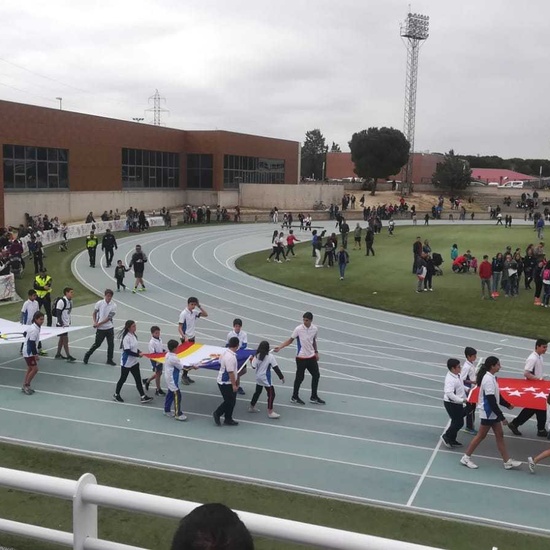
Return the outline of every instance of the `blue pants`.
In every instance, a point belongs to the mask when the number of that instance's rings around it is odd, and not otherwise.
[[[176,416],[180,416],[182,414],[181,407],[181,393],[180,389],[175,392],[168,390],[167,394],[165,398],[164,411],[167,413],[171,412],[172,404],[174,404],[174,411]]]
[[[345,273],[346,265],[348,265],[344,263],[340,263],[339,266],[340,275],[343,279]]]

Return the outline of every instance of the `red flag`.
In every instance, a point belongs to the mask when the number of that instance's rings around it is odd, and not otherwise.
[[[499,378],[498,383],[501,396],[508,402],[516,407],[544,410],[547,408],[547,397],[550,392],[550,381],[543,380],[543,381],[538,380],[534,381],[525,379],[515,379]],[[469,403],[477,403],[479,395],[479,388],[475,387],[469,394],[468,399]]]

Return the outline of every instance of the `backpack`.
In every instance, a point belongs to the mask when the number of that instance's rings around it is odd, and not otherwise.
[[[65,298],[66,297],[57,297],[53,303],[52,310],[52,316],[53,316],[57,318],[67,307],[67,302]],[[62,309],[58,309],[57,306],[59,300],[62,300],[64,305]]]
[[[550,269],[544,269],[542,273],[542,277],[543,281],[547,281],[550,280]]]

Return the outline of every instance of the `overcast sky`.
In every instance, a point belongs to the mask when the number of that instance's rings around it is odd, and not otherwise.
[[[0,99],[56,108],[63,97],[63,109],[128,120],[138,116],[152,122],[148,101],[157,88],[166,101],[162,121],[169,127],[193,130],[221,129],[303,141],[305,131],[319,127],[329,143],[336,141],[345,151],[352,133],[371,126],[391,126],[403,130],[406,49],[399,35],[399,25],[409,11],[409,2],[392,0],[160,0],[28,0],[24,2],[2,2],[0,9]],[[430,15],[430,36],[420,50],[415,149],[442,152],[451,149],[464,154],[495,154],[506,157],[550,158],[550,73],[548,69],[550,5],[549,0],[421,0],[412,4],[412,11]]]

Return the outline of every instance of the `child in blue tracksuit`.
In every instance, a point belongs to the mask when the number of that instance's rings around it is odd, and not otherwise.
[[[342,245],[337,254],[337,260],[339,268],[340,276],[340,280],[344,279],[345,270],[347,265],[349,262],[349,254]]]

